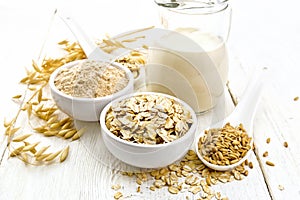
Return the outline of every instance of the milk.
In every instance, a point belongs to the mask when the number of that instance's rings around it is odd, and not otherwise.
[[[222,79],[223,85],[225,85],[227,81],[228,77],[228,59],[227,50],[225,44],[225,43],[221,37],[207,33],[202,32],[192,28],[193,29],[177,29],[178,32],[190,38],[202,47],[203,49],[210,58],[215,65]],[[202,54],[205,52],[200,52],[198,53]],[[198,56],[196,55],[192,54],[194,55],[192,56]],[[191,58],[194,59],[196,58]]]
[[[161,92],[173,95],[183,100],[187,103],[198,113],[204,112],[209,110],[215,106],[219,97],[223,94],[228,74],[228,57],[224,41],[220,37],[191,28],[181,28],[162,37],[157,41],[155,43],[154,47],[149,49],[148,61],[146,67],[146,79],[145,77],[146,84],[143,90],[150,91]]]

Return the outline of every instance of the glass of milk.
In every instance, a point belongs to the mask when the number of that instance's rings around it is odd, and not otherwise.
[[[170,93],[187,102],[192,106],[197,113],[203,113],[213,108],[223,94],[227,82],[228,74],[228,57],[226,45],[230,30],[231,18],[231,9],[227,0],[154,0],[159,9],[160,28],[171,31],[156,41],[155,48],[150,51],[148,60],[152,63],[159,63],[165,67],[154,66],[146,68],[146,80],[149,84],[148,87],[156,91]],[[176,78],[175,83],[167,82],[171,75]],[[186,37],[191,41],[187,42],[180,37]],[[189,79],[184,82],[183,79]]]

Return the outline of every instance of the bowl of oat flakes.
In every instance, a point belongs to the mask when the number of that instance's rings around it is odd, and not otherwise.
[[[99,121],[100,114],[105,105],[106,105],[115,99],[126,94],[131,94],[134,90],[134,79],[132,74],[128,68],[117,63],[109,63],[86,59],[71,62],[64,65],[55,70],[51,75],[49,82],[52,97],[60,110],[77,120],[88,121]]]
[[[191,107],[183,101],[175,97],[166,94],[154,92],[139,92],[123,96],[116,99],[104,107],[101,113],[100,118],[101,132],[104,143],[107,148],[116,158],[130,165],[143,168],[155,168],[164,167],[182,158],[190,148],[193,142],[197,125],[197,118],[195,113]]]

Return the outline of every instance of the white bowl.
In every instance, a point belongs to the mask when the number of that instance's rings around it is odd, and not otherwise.
[[[112,102],[105,106],[101,113],[100,117],[101,133],[105,144],[107,148],[115,157],[124,162],[128,164],[136,167],[145,168],[157,168],[164,167],[175,162],[183,157],[187,153],[191,146],[194,140],[197,123],[197,118],[195,113],[191,107],[187,104],[181,100],[172,96],[160,93],[152,92],[140,92],[138,93],[130,94],[116,99]],[[139,144],[124,140],[118,137],[109,131],[105,124],[105,118],[108,111],[112,104],[128,98],[133,96],[137,96],[142,94],[151,94],[164,96],[173,99],[178,102],[182,104],[191,114],[193,122],[190,128],[186,134],[179,138],[173,141],[168,143],[152,145],[150,144]]]
[[[75,97],[68,95],[61,91],[57,89],[54,83],[55,78],[62,69],[66,68],[70,68],[77,65],[81,62],[85,61],[87,59],[82,59],[84,60],[79,60],[68,63],[60,67],[53,72],[50,77],[49,83],[51,91],[51,95],[59,109],[73,118],[77,120],[88,121],[99,121],[99,117],[101,112],[105,105],[106,105],[115,99],[126,94],[133,93],[134,89],[134,79],[132,74],[128,68],[123,66],[120,64],[114,62],[109,64],[124,70],[129,81],[126,87],[119,91],[113,94],[101,97],[95,98],[87,98]]]

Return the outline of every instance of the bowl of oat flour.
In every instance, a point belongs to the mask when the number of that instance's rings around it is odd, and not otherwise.
[[[105,62],[85,59],[83,60],[79,60],[68,63],[57,69],[51,75],[49,83],[52,97],[60,110],[77,120],[88,121],[98,121],[101,112],[105,105],[109,103],[113,100],[123,95],[132,93],[134,90],[134,79],[132,74],[128,68],[118,64],[119,63],[107,63]]]

